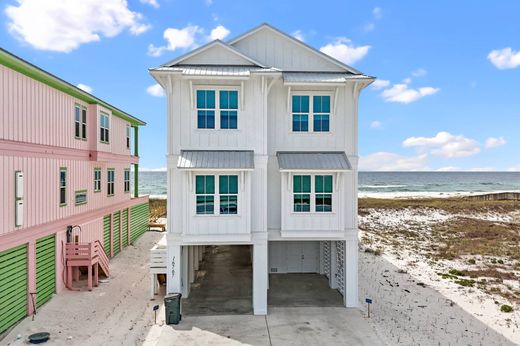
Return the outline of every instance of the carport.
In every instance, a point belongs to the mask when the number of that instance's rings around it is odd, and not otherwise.
[[[200,263],[195,280],[191,285],[189,297],[183,300],[182,305],[183,315],[208,315],[253,314],[252,299],[252,276],[251,245],[221,245],[219,246],[207,246],[204,261]]]

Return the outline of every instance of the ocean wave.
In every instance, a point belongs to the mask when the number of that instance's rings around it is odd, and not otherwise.
[[[388,188],[394,188],[407,187],[410,185],[361,185],[358,187],[362,188],[375,189],[383,188],[381,189]]]

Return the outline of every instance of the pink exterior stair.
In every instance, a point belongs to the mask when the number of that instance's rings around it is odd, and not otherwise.
[[[108,259],[100,242],[96,240],[94,243],[66,243],[66,250],[67,282],[67,287],[71,290],[79,290],[72,286],[73,276],[75,281],[79,281],[79,267],[87,267],[88,275],[88,287],[89,291],[92,290],[92,286],[98,286],[99,278],[99,267],[108,278],[109,274],[109,264]]]

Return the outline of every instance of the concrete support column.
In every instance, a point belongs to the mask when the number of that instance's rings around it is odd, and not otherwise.
[[[167,263],[167,293],[173,293],[182,291],[182,273],[181,266],[182,262],[181,251],[181,246],[174,244],[169,244],[167,251],[168,260]]]
[[[194,246],[188,246],[188,258],[189,256],[188,262],[189,260],[188,267],[188,284],[190,284],[194,282],[195,275],[194,268],[195,257],[194,254]]]
[[[345,249],[345,289],[344,302],[346,307],[357,307],[359,303],[358,296],[358,240],[357,235],[351,236],[346,240]]]
[[[253,245],[253,309],[255,315],[267,315],[267,281],[266,279],[268,274],[267,245],[266,240],[265,242]]]
[[[199,262],[202,261],[203,257],[203,250],[204,246],[199,246],[198,248]]]
[[[182,249],[182,265],[181,274],[182,286],[182,290],[181,292],[184,298],[187,298],[189,295],[189,287],[190,289],[189,280],[189,246],[183,246]]]
[[[337,276],[337,254],[336,243],[335,241],[331,241],[330,248],[330,271],[329,284],[331,288],[336,289],[338,288],[337,279],[336,274]]]
[[[199,246],[193,246],[194,254],[194,270],[197,271],[199,270]]]

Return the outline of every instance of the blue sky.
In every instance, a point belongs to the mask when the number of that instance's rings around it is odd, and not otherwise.
[[[0,46],[74,84],[82,84],[91,88],[93,94],[146,121],[148,125],[140,131],[141,166],[147,168],[165,167],[165,98],[160,96],[147,70],[205,43],[213,37],[231,38],[263,22],[267,22],[344,61],[365,73],[380,78],[377,83],[363,91],[360,101],[359,118],[361,170],[520,170],[520,96],[520,22],[516,19],[520,10],[520,1],[405,1],[255,1],[205,0],[180,1],[168,0],[102,0],[78,1],[9,0],[3,2]]]

